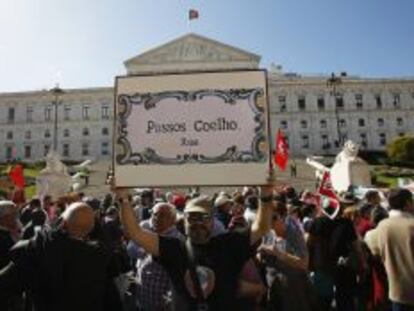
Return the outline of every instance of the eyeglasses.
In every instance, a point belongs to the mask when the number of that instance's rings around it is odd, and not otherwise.
[[[211,215],[206,213],[189,213],[185,215],[185,216],[188,222],[191,223],[204,222],[202,223],[208,222],[212,219]]]

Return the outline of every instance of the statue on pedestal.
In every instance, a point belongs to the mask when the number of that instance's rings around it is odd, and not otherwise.
[[[37,190],[37,194],[41,197],[45,195],[50,195],[55,198],[65,194],[71,190],[72,179],[68,172],[67,167],[61,162],[58,154],[54,151],[50,151],[45,158],[46,162],[46,167],[40,171],[36,179]]]
[[[334,165],[330,169],[312,158],[307,158],[307,163],[317,169],[317,174],[323,173],[325,171],[329,171],[330,173],[332,185],[335,191],[339,193],[348,190],[350,186],[356,186],[371,187],[371,177],[368,164],[365,161],[358,157],[359,145],[350,140],[348,140],[344,145],[343,149],[336,157]]]

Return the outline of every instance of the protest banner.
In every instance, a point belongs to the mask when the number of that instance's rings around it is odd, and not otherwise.
[[[265,70],[241,71],[117,77],[115,91],[115,119],[113,163],[117,187],[210,185],[242,185],[265,184],[268,177],[270,164],[268,107]]]

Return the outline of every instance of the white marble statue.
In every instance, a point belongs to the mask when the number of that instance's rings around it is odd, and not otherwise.
[[[329,171],[333,188],[339,193],[348,190],[350,185],[367,187],[371,186],[371,177],[368,164],[365,161],[358,157],[359,145],[350,140],[348,140],[344,145],[343,149],[336,157],[335,162],[331,169],[312,158],[307,158],[307,163],[315,168],[319,174],[323,173],[325,171]]]
[[[37,195],[41,197],[45,195],[50,195],[55,198],[60,196],[70,191],[72,183],[72,177],[68,174],[67,167],[60,160],[59,156],[56,152],[50,151],[45,158],[46,162],[46,167],[42,170],[41,170],[36,178]]]

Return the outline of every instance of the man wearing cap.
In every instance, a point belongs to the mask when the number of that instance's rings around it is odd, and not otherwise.
[[[339,197],[340,201],[340,206],[333,207],[331,202],[328,200],[322,202],[322,215],[314,219],[309,229],[309,235],[307,241],[309,252],[309,264],[311,272],[312,280],[321,304],[320,310],[331,310],[332,299],[335,299],[337,311],[351,311],[356,310],[356,293],[357,272],[349,265],[352,252],[358,258],[361,270],[364,270],[365,264],[363,255],[353,223],[348,219],[342,217],[341,212],[344,208],[357,202],[348,194]]]
[[[408,189],[392,189],[388,195],[389,207],[389,218],[383,220],[378,224],[377,228],[369,232],[366,236],[365,240],[372,253],[379,256],[383,261],[389,282],[389,297],[392,303],[392,310],[397,311],[414,310],[414,204],[413,195]]]
[[[175,238],[163,237],[157,234],[146,231],[139,227],[136,221],[135,216],[128,199],[128,193],[122,189],[115,189],[121,204],[121,216],[127,235],[151,254],[157,258],[167,271],[171,279],[173,288],[173,302],[175,310],[196,310],[202,308],[210,310],[231,310],[235,303],[238,277],[244,264],[253,254],[255,244],[270,230],[270,221],[274,204],[272,187],[266,186],[261,188],[261,203],[258,210],[257,217],[251,228],[241,232],[230,232],[212,237],[213,218],[212,211],[212,202],[206,197],[201,196],[188,202],[184,210],[185,218],[185,231],[188,239],[185,243]]]

